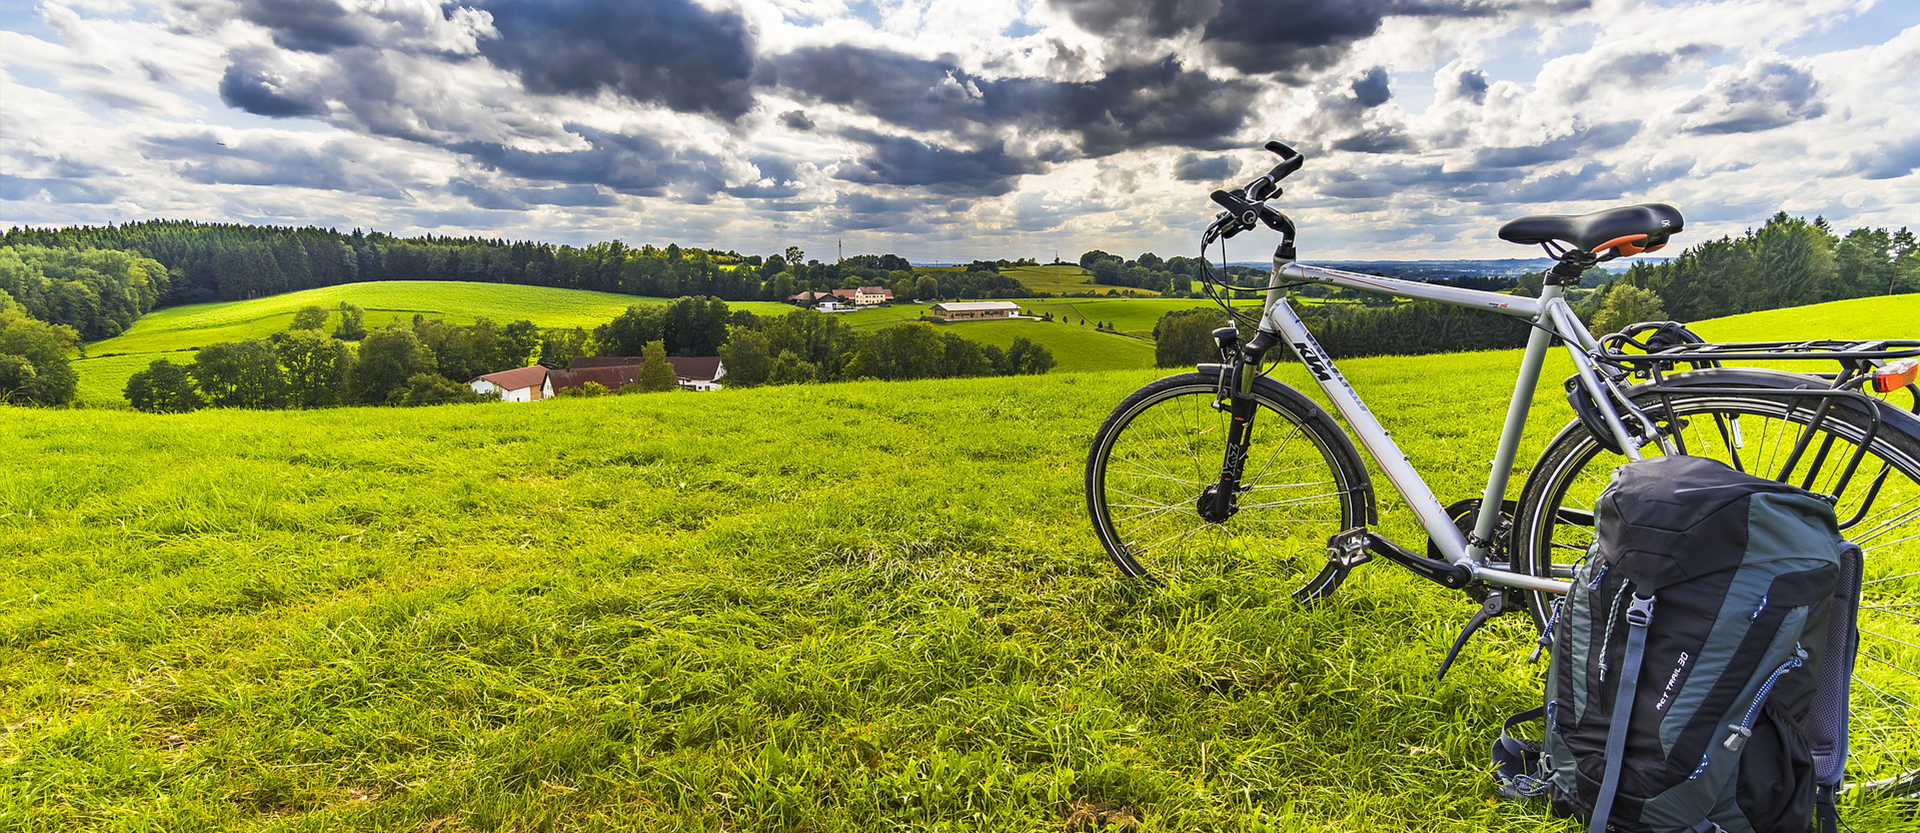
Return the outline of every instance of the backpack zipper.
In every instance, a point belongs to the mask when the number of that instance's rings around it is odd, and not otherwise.
[[[1795,655],[1787,660],[1774,671],[1763,684],[1741,722],[1729,726],[1730,732],[1723,745],[1727,750],[1738,752],[1752,733],[1752,726],[1761,708],[1778,679],[1791,670],[1802,667],[1808,655],[1803,647],[1796,645]]]

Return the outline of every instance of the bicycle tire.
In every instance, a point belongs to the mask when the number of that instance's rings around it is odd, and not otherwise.
[[[1847,790],[1907,797],[1920,796],[1920,533],[1920,421],[1903,411],[1850,399],[1834,401],[1808,449],[1828,448],[1823,458],[1808,451],[1785,480],[1829,494],[1871,427],[1872,437],[1836,508],[1845,536],[1861,546],[1865,555],[1864,593],[1859,621],[1860,641],[1852,694]],[[1810,400],[1779,395],[1780,379],[1751,371],[1719,378],[1749,381],[1752,393],[1739,393],[1730,385],[1715,385],[1720,392],[1689,392],[1684,385],[1635,393],[1636,403],[1659,420],[1664,409],[1682,421],[1678,431],[1690,455],[1711,457],[1775,479],[1814,413]],[[1604,449],[1577,421],[1561,431],[1542,454],[1522,493],[1514,536],[1515,561],[1534,575],[1565,579],[1592,539],[1589,514],[1609,475],[1625,458]],[[1550,594],[1534,593],[1529,604],[1537,625],[1545,627]],[[1795,387],[1825,387],[1825,381],[1811,380]],[[1869,486],[1883,476],[1877,491]]]
[[[1136,390],[1115,407],[1094,437],[1086,466],[1086,493],[1090,518],[1104,548],[1123,575],[1160,584],[1228,576],[1244,568],[1285,577],[1311,578],[1324,564],[1327,539],[1335,533],[1365,523],[1371,511],[1371,487],[1356,451],[1329,415],[1299,392],[1266,378],[1257,379],[1252,391],[1258,407],[1240,494],[1273,494],[1273,500],[1236,500],[1237,511],[1218,524],[1201,519],[1198,507],[1203,489],[1219,481],[1229,414],[1215,408],[1220,375],[1196,372],[1164,378]]]

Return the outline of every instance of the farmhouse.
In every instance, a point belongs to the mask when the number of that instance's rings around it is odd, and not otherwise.
[[[561,387],[579,387],[590,381],[595,381],[612,390],[638,380],[641,357],[616,357],[582,357],[574,360],[567,371],[554,371],[563,380],[555,383]],[[678,385],[689,390],[706,391],[722,389],[719,381],[726,373],[720,357],[671,357],[667,360],[674,368]]]
[[[497,395],[502,401],[517,402],[537,401],[554,395],[554,383],[547,368],[537,365],[484,375],[469,381],[469,385],[476,393]]]
[[[934,316],[946,321],[950,321],[1010,318],[1019,314],[1020,308],[1017,303],[1006,301],[988,301],[984,302],[944,302],[933,305],[932,312]]]
[[[859,287],[855,292],[853,299],[856,307],[864,307],[880,305],[891,302],[893,298],[892,290],[877,286]]]

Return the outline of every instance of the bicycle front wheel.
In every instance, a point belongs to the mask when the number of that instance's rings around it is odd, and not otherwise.
[[[1201,499],[1220,481],[1231,414],[1216,407],[1219,378],[1213,374],[1189,373],[1153,382],[1122,400],[1096,434],[1086,467],[1086,494],[1093,525],[1103,547],[1124,574],[1162,584],[1226,577],[1243,570],[1306,581],[1324,565],[1327,540],[1334,534],[1364,522],[1368,487],[1364,468],[1337,425],[1324,411],[1294,390],[1262,377],[1253,387],[1257,409],[1244,468],[1228,516],[1211,522],[1200,514]]]
[[[1659,418],[1672,414],[1677,452],[1720,460],[1738,469],[1838,497],[1836,509],[1842,535],[1862,547],[1865,561],[1859,649],[1851,695],[1848,788],[1874,793],[1920,796],[1920,522],[1920,438],[1903,418],[1878,422],[1857,401],[1836,404],[1816,422],[1817,401],[1801,397],[1730,393],[1689,393],[1682,389],[1637,402]],[[1592,516],[1599,494],[1625,457],[1605,450],[1576,422],[1550,443],[1523,492],[1515,533],[1516,560],[1534,575],[1566,580],[1595,537]],[[1537,624],[1546,622],[1551,597],[1535,593],[1532,604]],[[1642,449],[1648,457],[1662,454],[1660,447]]]

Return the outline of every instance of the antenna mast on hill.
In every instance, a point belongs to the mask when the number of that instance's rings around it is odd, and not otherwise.
[[[844,263],[844,240],[837,240],[838,256],[837,263]]]

